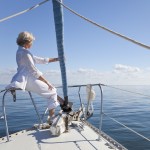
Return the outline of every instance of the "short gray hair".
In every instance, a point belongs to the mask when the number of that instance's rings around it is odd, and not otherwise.
[[[34,36],[32,35],[33,34],[26,31],[23,32],[19,33],[18,37],[16,41],[19,46],[24,46],[26,44],[33,42],[33,40],[35,40]]]

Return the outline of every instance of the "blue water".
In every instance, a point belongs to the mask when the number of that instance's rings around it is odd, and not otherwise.
[[[150,97],[142,95],[127,92],[108,87],[103,87],[103,92],[104,96],[103,99],[103,112],[114,118],[122,123],[138,132],[146,137],[150,139]],[[14,103],[10,94],[6,94],[6,107],[9,130],[10,134],[11,133],[24,129],[30,128],[33,124],[38,122],[36,114],[28,94],[27,92],[17,91],[17,101]],[[103,116],[103,123],[102,130],[117,141],[130,150],[150,150],[150,142],[149,142],[133,133],[123,127],[105,116]],[[94,101],[94,113],[93,117],[88,120],[95,126],[99,128],[100,101],[100,93],[98,87],[94,87],[96,94],[96,98]],[[132,91],[137,93],[141,93],[146,95],[150,95],[150,86],[113,86],[125,90]],[[78,88],[70,88],[69,91],[69,100],[74,102],[74,109],[78,107],[79,105]],[[34,100],[35,98],[36,103],[41,115],[44,113],[46,106],[46,100],[45,100],[37,95],[33,94]],[[0,137],[5,136],[5,129],[4,122],[1,118],[0,123]],[[86,99],[85,88],[81,88],[81,97],[84,103],[86,103]],[[0,115],[2,111],[1,102],[3,93],[0,93]],[[62,90],[58,89],[59,95],[62,95]],[[4,88],[1,84],[0,89],[1,90]],[[59,111],[59,107],[56,111]]]

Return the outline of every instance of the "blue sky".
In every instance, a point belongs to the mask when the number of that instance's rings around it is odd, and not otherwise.
[[[64,40],[68,81],[69,84],[95,83],[114,84],[150,84],[150,51],[122,39],[88,23],[68,11],[69,10],[64,9]],[[57,52],[53,14],[51,0],[36,9],[35,9],[25,14],[16,17],[1,23],[0,24],[0,43],[1,48],[0,63],[0,84],[8,84],[16,70],[15,54],[17,49],[16,38],[19,32],[24,31],[28,31],[33,33],[36,39],[31,50],[34,55],[45,57],[57,57]],[[149,17],[150,13],[150,0],[131,0],[122,1],[118,0],[109,1],[111,0],[63,0],[64,4],[86,17],[110,29],[115,31],[148,45],[150,45],[150,21]],[[0,19],[28,8],[40,2],[40,0],[29,0],[31,1],[23,0],[0,0]],[[59,63],[53,63],[46,65],[36,65],[52,83],[59,84],[61,83],[60,78]]]

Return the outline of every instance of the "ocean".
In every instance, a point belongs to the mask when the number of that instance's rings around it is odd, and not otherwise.
[[[110,136],[128,149],[131,150],[150,150],[150,142],[146,140],[125,128],[108,117],[113,118],[139,133],[150,139],[150,86],[146,85],[140,86],[102,86],[103,92],[103,112],[110,117],[103,115],[103,120],[102,131]],[[38,122],[38,119],[35,112],[34,108],[27,92],[17,91],[17,100],[18,101],[14,102],[10,93],[6,94],[5,100],[9,132],[12,133],[19,131],[19,130],[31,128],[34,124]],[[94,108],[94,114],[89,120],[95,127],[99,128],[100,106],[100,90],[98,86],[95,86],[94,89],[96,93],[96,97],[93,102]],[[69,88],[68,91],[69,101],[72,101],[75,112],[79,106],[78,88]],[[33,94],[36,103],[38,108],[41,115],[44,113],[47,104],[45,99],[35,94]],[[0,137],[5,136],[5,129],[4,120],[0,118]],[[84,104],[86,105],[86,92],[85,87],[81,87],[81,97]],[[0,93],[0,115],[2,115],[2,99],[3,93]],[[62,96],[62,89],[58,88],[58,94]],[[0,85],[0,90],[4,90],[4,85]],[[60,110],[57,108],[56,113]],[[46,122],[46,116],[45,119]]]

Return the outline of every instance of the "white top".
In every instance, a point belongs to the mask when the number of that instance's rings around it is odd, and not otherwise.
[[[17,72],[13,77],[11,83],[12,84],[10,84],[6,87],[7,89],[10,88],[14,87],[15,88],[19,88],[23,90],[25,90],[26,85],[28,77],[33,77],[37,78],[42,75],[42,71],[41,73],[35,66],[36,62],[38,64],[47,64],[49,62],[49,58],[43,58],[35,56],[32,55],[29,50],[24,48],[24,47],[19,46],[17,51],[16,54],[16,61],[18,66],[17,71]]]

